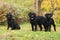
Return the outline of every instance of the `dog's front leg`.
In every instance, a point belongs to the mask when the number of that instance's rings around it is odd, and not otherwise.
[[[31,24],[32,28],[32,31],[34,31],[34,26],[35,25]]]

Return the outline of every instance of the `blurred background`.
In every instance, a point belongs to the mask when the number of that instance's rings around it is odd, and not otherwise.
[[[25,22],[29,22],[29,20],[28,13],[32,11],[35,11],[38,15],[41,14],[39,15],[44,15],[44,13],[49,12],[53,12],[53,17],[55,20],[56,24],[60,24],[60,0],[0,0],[0,25],[4,25],[3,24],[5,25],[6,23],[6,19],[5,15],[10,12],[14,15],[18,23],[23,24]]]

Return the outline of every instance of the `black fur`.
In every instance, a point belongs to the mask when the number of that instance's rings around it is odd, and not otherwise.
[[[41,32],[42,30],[42,24],[44,27],[45,31],[48,31],[48,27],[47,20],[45,17],[41,16],[36,16],[36,13],[32,12],[31,12],[27,15],[29,15],[30,21],[32,27],[32,31],[36,31],[37,29],[37,25],[39,25],[40,29]]]
[[[51,25],[53,25],[54,29],[55,32],[56,30],[56,28],[54,20],[52,17],[52,14],[50,13],[46,14],[45,15],[46,19],[47,18],[49,28],[48,26],[48,30],[51,31]]]
[[[13,17],[11,13],[10,13],[6,15],[8,25],[7,29],[11,28],[11,30],[20,29],[20,27],[17,22],[13,19]]]

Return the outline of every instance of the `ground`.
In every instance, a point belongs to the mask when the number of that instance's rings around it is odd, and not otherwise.
[[[34,32],[31,31],[31,27],[29,23],[26,23],[21,25],[21,30],[7,30],[7,25],[5,26],[0,26],[0,40],[60,40],[60,26],[59,28],[60,25],[57,25],[56,29],[57,27],[57,29],[56,33],[53,29],[53,28],[52,26],[52,31],[50,32],[39,31],[39,29],[38,27],[38,31]]]

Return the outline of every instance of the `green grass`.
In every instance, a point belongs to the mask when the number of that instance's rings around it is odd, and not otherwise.
[[[8,27],[6,26],[0,26],[0,40],[60,40],[60,32],[59,31],[60,27],[58,27],[60,25],[57,25],[57,31],[58,32],[54,32],[53,30],[50,32],[39,31],[39,29],[38,27],[38,31],[34,32],[31,31],[31,27],[29,23],[26,23],[21,25],[21,30],[9,30],[5,29]],[[52,27],[52,29],[53,29],[53,28]]]

